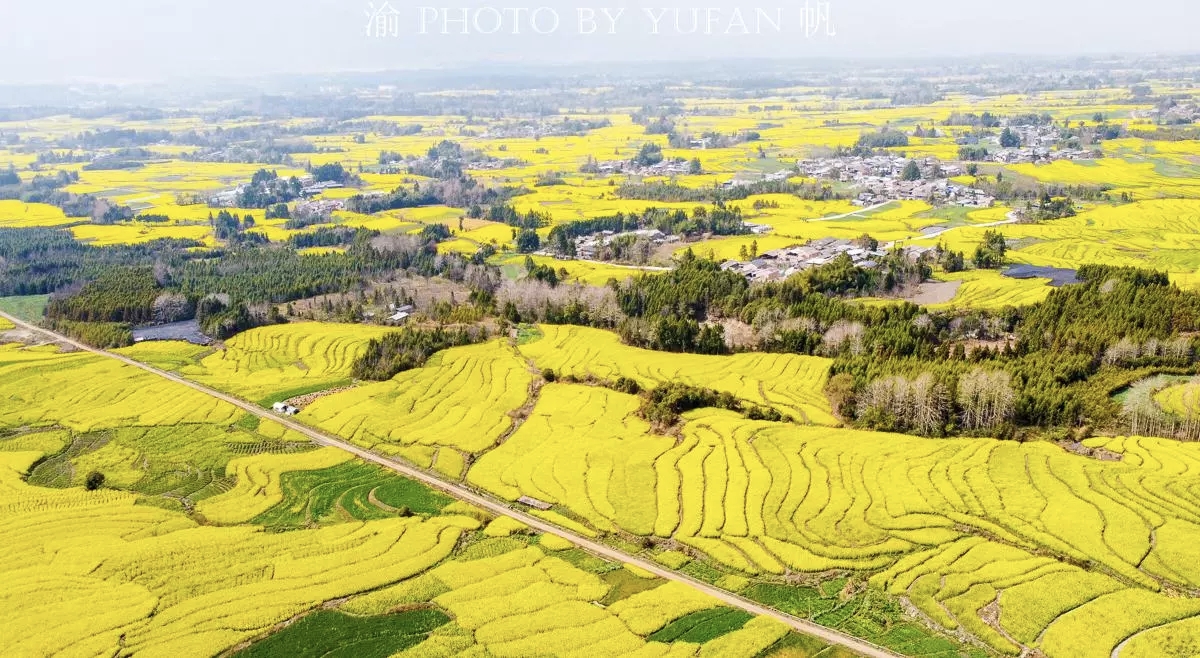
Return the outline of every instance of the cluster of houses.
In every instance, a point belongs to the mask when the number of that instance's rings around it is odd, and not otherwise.
[[[760,282],[782,280],[795,273],[810,268],[826,264],[842,254],[848,255],[856,266],[867,268],[875,267],[885,252],[880,249],[871,250],[857,245],[851,241],[832,238],[816,239],[802,245],[797,245],[766,252],[747,262],[733,260],[725,261],[720,265],[723,270],[740,273],[752,282]]]
[[[452,162],[442,158],[416,157],[409,157],[402,159],[393,159],[381,164],[366,168],[376,173],[396,175],[413,172],[413,168],[422,171],[429,171],[441,169],[446,164],[460,166],[462,170],[497,170],[521,164],[520,160],[513,158],[485,158],[463,162],[459,164],[457,160]]]
[[[1176,103],[1164,108],[1155,107],[1147,112],[1148,116],[1169,125],[1191,124],[1200,119],[1200,106],[1194,103],[1188,102],[1183,103]]]
[[[850,183],[856,183],[872,178],[891,178],[900,176],[909,159],[897,155],[887,154],[886,155],[852,156],[805,160],[797,161],[797,168],[802,175],[813,178]]]
[[[1096,159],[1104,156],[1100,150],[1074,149],[1052,149],[1046,146],[1022,146],[1024,147],[1003,149],[989,154],[989,160],[1005,164],[1015,164],[1049,162],[1057,160],[1073,160]]]
[[[979,143],[989,150],[988,160],[1004,164],[1014,164],[1048,162],[1059,160],[1097,159],[1104,156],[1101,151],[1093,149],[1072,149],[1056,148],[1062,138],[1060,128],[1052,123],[1028,126],[1012,125],[1008,126],[1008,130],[1020,137],[1020,147],[1001,147],[999,136],[987,137]]]
[[[415,311],[415,307],[410,304],[400,304],[390,303],[388,306],[388,315],[383,319],[383,323],[393,325],[405,324]],[[367,311],[363,316],[369,320],[374,320],[376,316],[375,311]]]
[[[335,189],[344,187],[344,183],[333,181],[327,181],[313,182],[309,176],[300,180],[303,186],[301,190],[301,195],[305,197],[309,197],[317,195],[331,189]]]
[[[310,175],[299,179],[301,184],[301,197],[308,198],[318,195],[328,190],[345,187],[343,183],[332,181],[315,181]],[[220,191],[208,197],[208,205],[215,207],[232,207],[237,205],[237,200],[247,185],[241,184],[234,188]]]
[[[982,190],[955,183],[948,179],[965,173],[960,165],[944,163],[933,157],[913,159],[922,174],[918,180],[903,180],[902,175],[910,160],[900,156],[888,155],[852,156],[800,161],[796,164],[802,174],[810,177],[847,183],[859,190],[859,194],[853,201],[856,205],[868,206],[893,200],[929,200],[944,204],[985,208],[993,204],[994,198]]]
[[[337,210],[341,210],[344,206],[344,201],[336,199],[316,199],[297,202],[292,212],[293,216],[327,216]]]
[[[653,245],[657,246],[668,243],[678,242],[681,238],[677,235],[668,235],[657,229],[642,229],[624,232],[605,231],[575,238],[576,257],[585,260],[595,260],[601,248],[622,237],[632,236],[645,239]]]
[[[968,207],[987,208],[993,204],[995,199],[980,189],[958,184],[944,178],[925,180],[906,181],[893,178],[881,178],[873,177],[858,184],[861,191],[851,203],[866,207],[893,200],[932,200],[938,203]]]
[[[594,172],[605,175],[624,174],[642,176],[662,176],[685,175],[691,173],[691,165],[689,161],[678,159],[664,159],[660,162],[646,166],[639,166],[628,160],[612,160],[596,162]]]
[[[783,169],[778,171],[760,176],[755,177],[737,176],[722,183],[722,187],[726,189],[730,189],[741,186],[745,186],[763,182],[781,182],[786,180],[795,175],[796,171],[789,169]]]

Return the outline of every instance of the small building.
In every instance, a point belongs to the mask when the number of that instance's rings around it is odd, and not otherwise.
[[[299,411],[299,409],[291,405],[289,405],[283,402],[277,402],[273,404],[272,409],[276,412],[285,415],[291,416],[296,415]]]
[[[552,505],[543,501],[527,496],[522,496],[517,499],[517,502],[524,504],[530,507],[544,511],[551,509]]]
[[[387,318],[389,322],[402,323],[406,321],[411,314],[406,311],[398,311]]]

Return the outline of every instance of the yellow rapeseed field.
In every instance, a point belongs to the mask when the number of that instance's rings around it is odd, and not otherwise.
[[[428,447],[423,465],[428,466],[433,456],[432,447],[441,446],[476,452],[488,449],[513,422],[508,414],[524,404],[532,376],[525,362],[500,339],[483,344],[451,349],[434,356],[424,367],[400,373],[390,381],[366,384],[321,398],[305,409],[304,418],[322,428],[336,433],[364,446],[387,452],[396,452],[406,446]]]
[[[613,379],[622,376],[633,378],[646,388],[674,380],[727,392],[752,403],[775,407],[802,422],[830,425],[836,424],[822,391],[828,376],[830,359],[794,355],[747,353],[724,357],[689,354],[670,354],[625,346],[614,333],[584,327],[543,325],[544,338],[520,347],[522,353],[533,360],[539,368],[550,368],[561,375],[594,376]]]

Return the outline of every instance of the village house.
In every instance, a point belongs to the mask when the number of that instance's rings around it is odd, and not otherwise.
[[[283,402],[276,402],[272,405],[272,409],[277,413],[284,415],[291,416],[296,415],[299,411],[299,409],[291,405],[289,405]]]
[[[886,254],[881,250],[870,250],[856,245],[851,241],[832,238],[824,238],[817,240],[811,240],[803,245],[796,245],[763,253],[753,260],[746,262],[731,260],[721,263],[722,270],[737,272],[752,282],[761,282],[782,280],[800,271],[829,263],[842,254],[846,254],[856,266],[869,268],[876,267],[879,259]]]

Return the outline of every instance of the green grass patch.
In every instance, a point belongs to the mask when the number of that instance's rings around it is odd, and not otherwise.
[[[402,477],[373,464],[351,461],[326,469],[285,473],[280,480],[285,499],[254,519],[253,523],[280,529],[351,520],[368,520],[394,517],[399,509],[406,508],[412,513],[434,515],[453,500],[415,481]]]
[[[704,562],[698,560],[694,560],[677,569],[682,573],[707,583],[711,584],[715,584],[725,576],[725,573]]]
[[[497,537],[487,538],[481,533],[474,533],[474,537],[482,538],[467,545],[454,557],[458,561],[468,561],[494,557],[526,547],[527,543],[519,538],[510,536],[506,537]]]
[[[760,603],[798,617],[812,618],[832,610],[839,603],[836,598],[826,597],[817,588],[766,583],[756,583],[742,591],[742,595]]]
[[[689,614],[672,622],[663,628],[648,636],[647,640],[667,643],[678,642],[688,642],[701,644],[742,628],[754,616],[745,611],[722,606]]]
[[[424,641],[430,633],[451,620],[444,612],[433,608],[423,608],[393,614],[364,617],[357,617],[337,611],[323,610],[311,614],[235,654],[242,658],[384,658]]]
[[[259,416],[248,413],[242,416],[236,421],[235,426],[249,432],[257,432],[259,426],[261,422],[261,418]]]
[[[818,655],[826,656],[822,653],[831,646],[814,637],[792,631],[787,634],[772,646],[763,651],[760,655],[765,657],[776,656],[780,658],[812,658]],[[852,656],[857,655],[852,652],[846,655]]]
[[[49,294],[39,295],[0,297],[0,310],[27,322],[34,323],[40,323],[44,316],[44,311],[48,303]]]
[[[822,582],[817,587],[784,585],[771,583],[754,583],[740,594],[750,599],[794,616],[805,618],[907,655],[931,658],[984,658],[989,654],[981,649],[962,645],[949,638],[938,635],[907,619],[898,601],[878,591],[868,590],[843,602],[841,594],[847,580],[840,578]],[[796,652],[797,656],[821,655],[830,657],[829,649],[823,649],[819,654]],[[781,656],[791,656],[791,653],[781,652]]]
[[[540,328],[536,325],[530,324],[522,324],[517,326],[517,345],[523,345],[534,342],[541,339],[544,335]]]
[[[555,556],[560,558],[585,571],[598,574],[605,574],[611,571],[622,568],[619,563],[607,561],[579,548],[574,548],[556,553]]]
[[[609,591],[600,603],[607,606],[640,592],[656,588],[667,581],[657,578],[646,578],[636,575],[627,569],[621,568],[604,573],[601,577],[610,587]]]
[[[76,436],[64,449],[39,461],[30,472],[27,481],[32,485],[45,487],[64,488],[72,486],[74,471],[72,460],[99,449],[111,442],[112,436],[110,432],[93,432]]]
[[[346,387],[353,383],[351,379],[337,379],[311,383],[291,389],[276,392],[258,401],[259,406],[268,408],[277,402],[281,402],[291,398],[336,388]]]
[[[814,655],[814,658],[857,658],[861,655],[840,645],[831,645]]]

